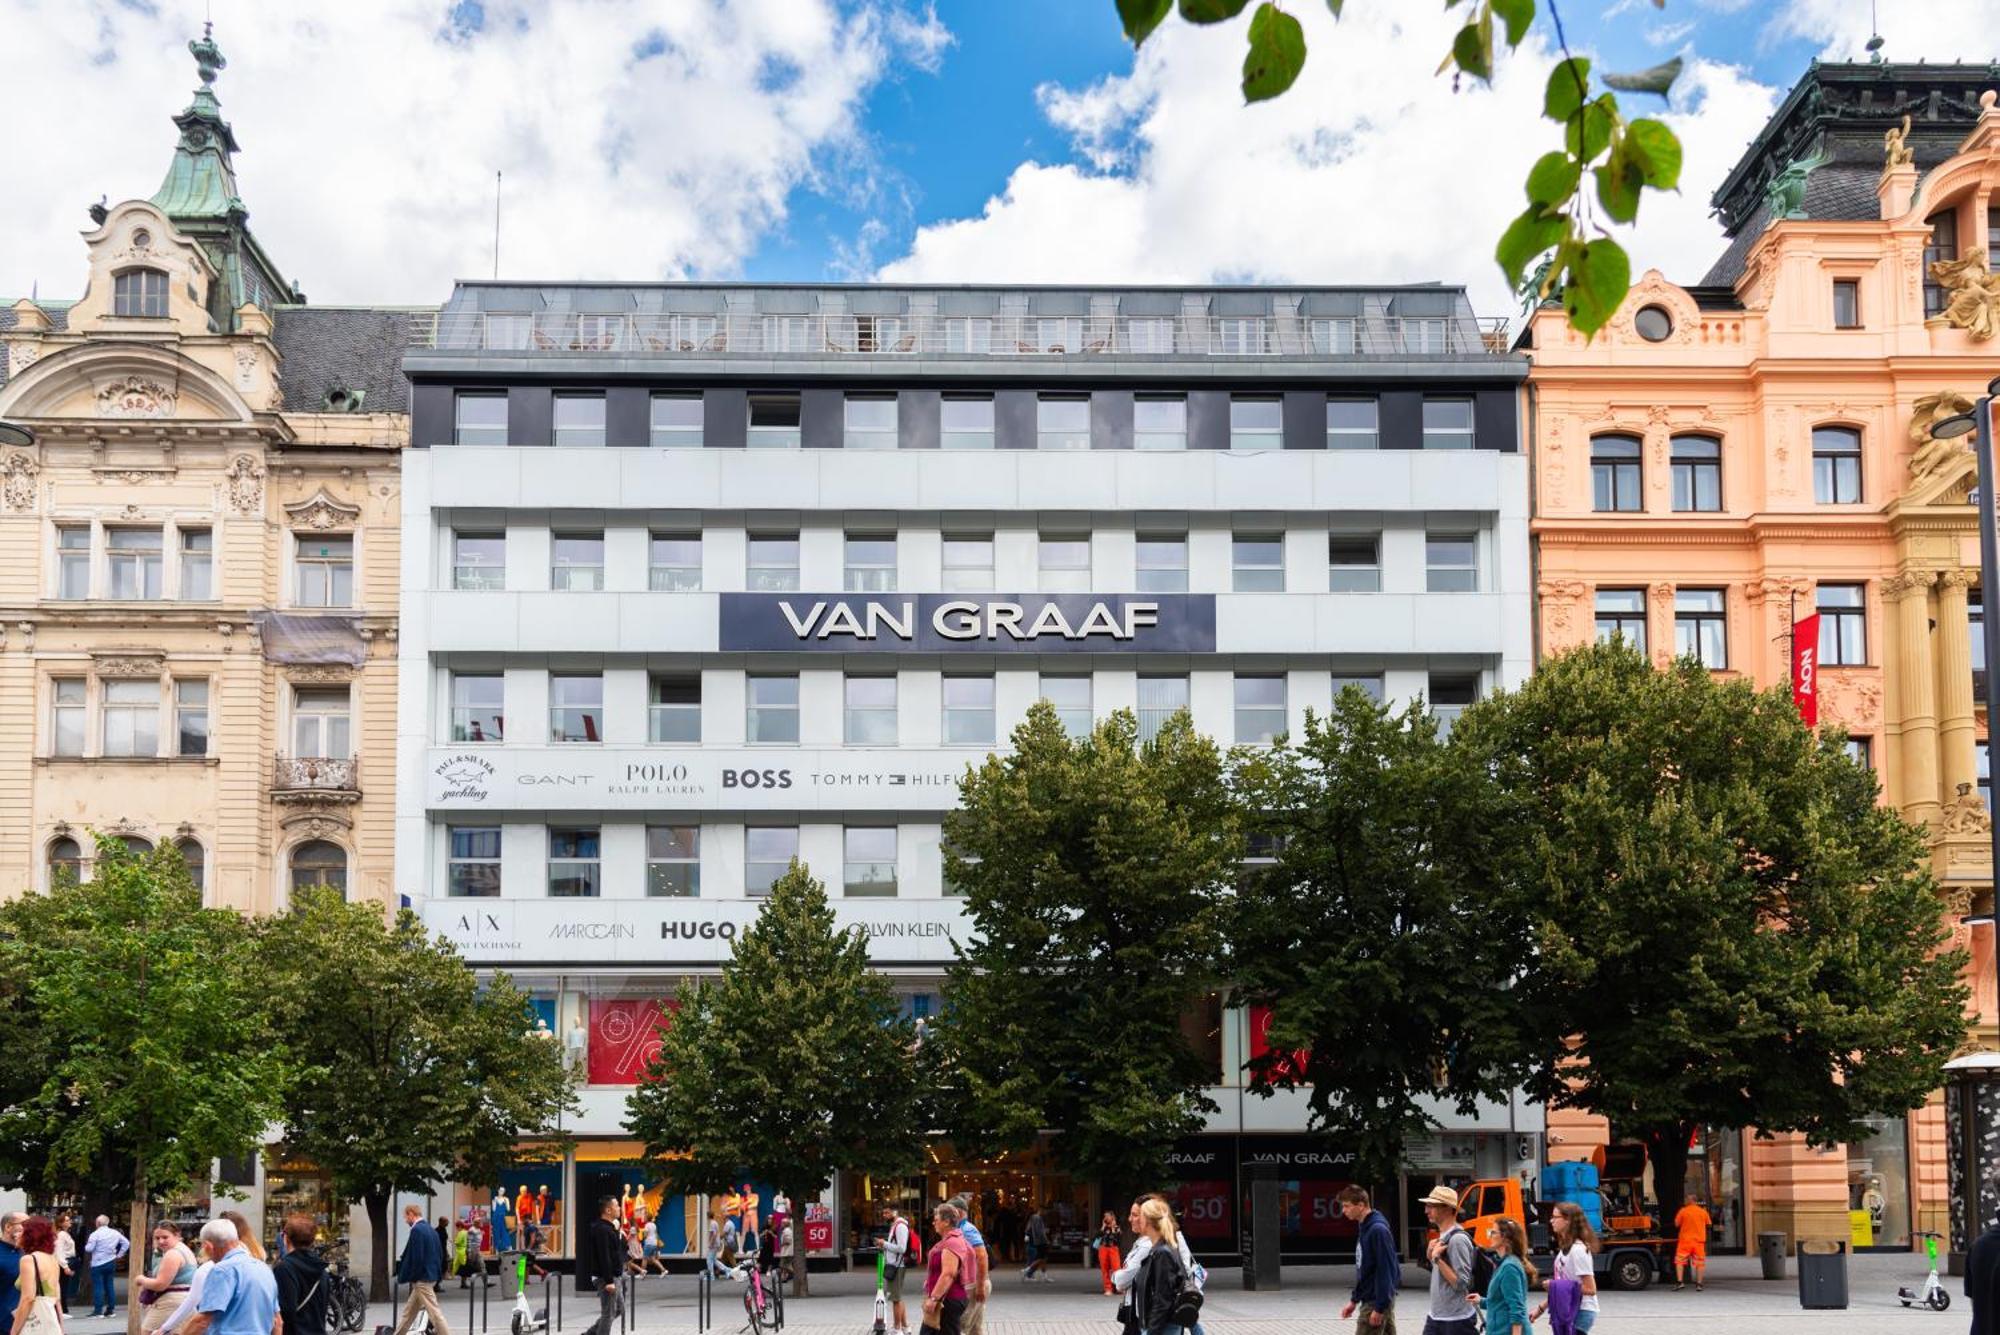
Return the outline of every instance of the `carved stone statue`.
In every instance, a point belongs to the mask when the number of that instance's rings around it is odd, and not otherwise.
[[[1904,114],[1899,128],[1892,128],[1884,133],[1885,156],[1884,173],[1913,162],[1913,153],[1906,143],[1906,139],[1912,128],[1912,120],[1909,114]]]
[[[1831,159],[1823,148],[1816,148],[1809,156],[1792,161],[1776,174],[1766,186],[1766,202],[1771,221],[1807,218],[1804,206],[1807,179],[1812,172]]]
[[[1950,327],[1966,330],[1975,341],[1991,340],[2000,329],[2000,274],[1989,273],[1985,249],[1972,249],[1962,259],[1929,264],[1930,277],[1952,295],[1941,316]]]
[[[1936,439],[1931,433],[1937,423],[1972,410],[1972,401],[1963,394],[1948,390],[1920,397],[1915,401],[1908,428],[1911,441],[1915,449],[1910,462],[1911,480],[1920,480],[1936,472],[1948,461],[1966,450],[1963,439]]]
[[[1973,791],[1970,783],[1958,783],[1956,798],[1946,806],[1941,818],[1940,831],[1947,836],[1967,836],[1989,834],[1991,829],[1990,818],[1980,797]]]

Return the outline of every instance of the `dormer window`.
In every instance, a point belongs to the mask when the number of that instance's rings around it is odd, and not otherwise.
[[[164,317],[168,315],[168,280],[165,272],[149,269],[135,269],[114,276],[114,317]]]

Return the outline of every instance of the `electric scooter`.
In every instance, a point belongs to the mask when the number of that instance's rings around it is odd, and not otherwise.
[[[873,1321],[871,1335],[886,1335],[889,1307],[886,1295],[885,1270],[884,1272],[886,1250],[877,1253],[877,1262],[876,1287],[873,1306]]]
[[[1938,1272],[1938,1245],[1942,1235],[1935,1232],[1924,1232],[1917,1235],[1924,1238],[1929,1270],[1923,1286],[1917,1289],[1899,1285],[1898,1297],[1904,1307],[1909,1308],[1921,1303],[1935,1311],[1943,1312],[1950,1306],[1950,1294],[1940,1282]]]
[[[526,1297],[528,1258],[526,1251],[518,1254],[516,1264],[516,1298],[510,1321],[510,1335],[539,1335],[547,1329],[549,1324],[549,1314],[547,1290],[544,1285],[544,1304],[540,1313],[533,1312]]]

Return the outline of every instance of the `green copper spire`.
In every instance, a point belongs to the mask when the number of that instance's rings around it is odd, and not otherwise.
[[[188,107],[174,118],[181,134],[172,162],[161,186],[150,200],[177,222],[199,219],[221,219],[244,212],[230,158],[238,147],[228,124],[223,119],[212,85],[226,61],[212,37],[212,25],[206,24],[203,36],[188,45],[195,58],[200,82]]]

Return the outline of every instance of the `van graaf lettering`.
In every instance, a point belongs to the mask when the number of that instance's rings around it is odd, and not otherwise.
[[[802,620],[789,601],[780,601],[780,610],[797,638],[827,639],[835,635],[844,635],[863,640],[875,640],[885,631],[902,640],[912,640],[916,621],[915,603],[906,600],[896,605],[896,610],[878,601],[868,602],[859,618],[846,601],[834,603],[830,611],[825,601],[813,603]]]
[[[1024,630],[1022,623],[1028,611],[1021,603],[956,600],[941,604],[932,615],[932,627],[939,636],[951,640],[997,639],[1003,631],[1013,640],[1022,641],[1053,634],[1069,640],[1083,640],[1098,634],[1122,640],[1133,640],[1141,629],[1158,625],[1159,604],[1152,602],[1126,602],[1122,621],[1106,602],[1093,603],[1081,622],[1072,625],[1058,602],[1045,602]]]
[[[712,922],[693,923],[685,922],[662,922],[660,935],[662,939],[709,940],[719,939],[733,941],[737,931],[736,923],[726,922]]]

